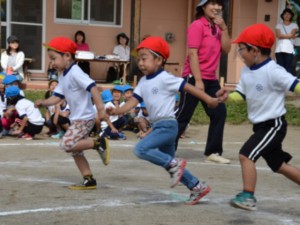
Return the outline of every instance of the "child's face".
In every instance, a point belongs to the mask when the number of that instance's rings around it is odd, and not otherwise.
[[[121,92],[117,90],[113,90],[112,92],[113,98],[115,101],[120,101],[120,100],[122,96],[122,92]]]
[[[132,90],[128,90],[124,93],[124,97],[125,101],[128,101],[133,95],[133,91]]]
[[[257,56],[257,50],[256,52],[254,48],[251,48],[248,52],[247,46],[244,44],[239,44],[237,50],[244,63],[249,67],[255,65]]]
[[[158,56],[159,57],[155,57],[148,49],[143,49],[145,48],[138,50],[138,66],[141,72],[145,75],[153,74],[161,68],[163,61],[162,57]]]
[[[66,53],[62,55],[57,52],[52,50],[48,50],[48,54],[49,58],[51,61],[53,68],[58,70],[61,71],[65,70],[67,68],[71,65],[72,58],[70,53]]]
[[[13,42],[9,43],[9,45],[12,50],[16,50],[19,46],[19,43],[17,42]]]
[[[51,91],[54,91],[55,87],[56,89],[57,83],[58,82],[52,82],[49,87],[50,92]]]

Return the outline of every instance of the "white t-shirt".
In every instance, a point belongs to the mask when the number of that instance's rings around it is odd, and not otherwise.
[[[275,52],[277,53],[281,52],[293,54],[294,52],[294,39],[277,39]],[[280,23],[276,25],[276,29],[280,30],[281,34],[289,34],[291,33],[293,29],[299,29],[297,24],[295,23],[291,23],[288,25],[287,26],[282,23]]]
[[[130,50],[129,46],[126,46],[125,49],[122,45],[118,45],[116,46],[115,46],[113,50],[113,54],[115,54],[119,56],[121,60],[126,60],[128,61],[130,57]]]
[[[2,96],[0,96],[0,116],[3,117],[3,111],[6,110],[7,106],[6,101],[7,101],[5,96],[2,102]]]
[[[105,103],[104,107],[106,108],[104,109],[109,108],[116,108],[114,104],[113,103],[109,101],[110,102]],[[113,122],[117,121],[119,118],[119,116],[117,115],[113,115],[109,116],[110,121]],[[107,122],[103,120],[101,122],[101,129],[103,130],[107,128],[108,126]]]
[[[178,91],[182,89],[185,82],[183,78],[177,77],[163,70],[155,74],[142,77],[139,82],[137,86],[134,90],[134,95],[141,103],[143,100],[147,108],[149,115],[150,122],[154,122],[160,119],[167,118],[175,118],[174,109],[175,101],[175,97]]]
[[[44,119],[42,116],[42,115],[38,108],[34,107],[34,103],[31,101],[27,99],[23,98],[24,99],[20,99],[15,106],[16,110],[17,111],[19,116],[22,118],[25,116],[27,117],[29,122],[36,125],[43,125],[45,120]]]
[[[96,85],[94,80],[90,79],[88,75],[83,72],[77,64],[72,64],[68,70],[65,70],[61,76],[59,76],[58,83],[54,91],[53,95],[57,96],[61,98],[65,98],[67,100],[70,110],[70,114],[69,118],[71,121],[80,120],[87,120],[94,119],[96,113],[91,100],[90,88]]]
[[[241,72],[241,77],[239,82],[235,90],[239,92],[244,96],[247,103],[248,119],[254,124],[277,118],[285,114],[286,113],[285,104],[285,93],[298,83],[298,80],[293,75],[289,73],[282,67],[277,64],[273,60],[269,59],[260,65],[258,65],[254,68],[244,67]]]

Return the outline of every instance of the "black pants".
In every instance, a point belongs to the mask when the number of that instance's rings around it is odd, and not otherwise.
[[[208,108],[205,102],[201,102],[203,107],[206,113],[209,117],[210,121],[206,145],[204,154],[207,156],[213,153],[217,153],[222,155],[223,151],[223,135],[225,122],[227,114],[225,104],[221,103],[214,109]],[[176,114],[177,119],[178,123],[179,129],[176,141],[176,150],[181,133],[182,134],[186,128],[191,119],[196,108],[200,100],[192,95],[188,93],[181,93],[181,98],[180,100],[179,109]],[[205,87],[205,91],[209,96],[215,97],[216,92],[220,89],[220,85],[218,80],[203,80]],[[195,81],[194,77],[189,77],[189,76],[185,78],[188,84],[195,86]]]
[[[287,72],[292,73],[292,66],[294,55],[292,54],[281,52],[275,54],[277,63],[278,64],[285,68]]]
[[[88,62],[83,61],[79,61],[78,64],[78,65],[83,71],[84,72],[90,76],[90,63]]]

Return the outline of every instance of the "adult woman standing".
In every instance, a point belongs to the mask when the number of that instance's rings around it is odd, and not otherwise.
[[[24,78],[23,66],[25,57],[24,52],[20,50],[20,45],[19,40],[16,36],[12,35],[10,36],[9,36],[7,40],[8,44],[8,48],[1,55],[1,66],[4,72],[9,75],[15,75],[18,79],[21,82]]]
[[[117,44],[114,48],[113,50],[113,54],[117,55],[123,60],[127,60],[127,62],[130,58],[130,49],[128,45],[129,43],[129,39],[125,33],[121,33],[116,36]]]
[[[216,73],[222,52],[229,53],[231,46],[231,41],[228,32],[227,26],[220,14],[223,6],[221,0],[200,0],[196,8],[196,20],[189,26],[187,33],[187,39],[188,55],[186,59],[183,74],[184,79],[189,83],[204,91],[211,96],[215,97],[216,92],[221,88]],[[217,108],[213,109],[209,108],[202,100],[201,102],[206,113],[210,118],[210,122],[205,153],[204,153],[207,157],[205,162],[211,162],[228,164],[231,161],[222,157],[223,149],[222,145],[223,141],[223,134],[226,116],[226,108],[224,104],[220,104]],[[177,144],[181,133],[185,130],[198,104],[199,100],[191,95],[186,93],[181,93],[179,109],[177,112],[177,118],[179,129],[177,140]]]
[[[75,33],[75,35],[74,37],[78,52],[79,51],[90,51],[88,43],[86,43],[86,39],[85,34],[83,31],[79,30]],[[84,61],[80,61],[79,60],[78,65],[86,74],[90,75],[90,66],[89,62]]]
[[[276,59],[277,63],[283,67],[290,73],[292,73],[292,65],[294,54],[294,39],[296,38],[298,30],[299,29],[297,24],[292,22],[294,15],[293,11],[291,9],[287,8],[285,9],[284,9],[280,16],[283,21],[282,22],[277,24],[276,27],[275,31],[277,39],[276,47],[275,51]]]

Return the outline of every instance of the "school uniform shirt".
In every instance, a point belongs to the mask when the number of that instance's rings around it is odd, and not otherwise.
[[[221,41],[222,31],[217,25],[213,28],[210,23],[204,16],[193,22],[189,27],[187,31],[187,48],[193,48],[198,49],[198,56],[199,66],[202,78],[208,80],[217,80],[216,71],[217,71],[221,55]],[[193,73],[192,72],[190,66],[190,61],[189,56],[187,56],[185,62],[182,76],[186,77]],[[211,30],[214,29],[214,32]]]
[[[137,86],[134,90],[134,97],[138,99],[139,103],[144,101],[148,112],[150,121],[154,122],[160,119],[169,118],[175,118],[174,108],[175,102],[175,97],[178,92],[184,87],[185,83],[184,79],[175,76],[163,70],[160,70],[154,74],[145,76],[141,78]]]
[[[293,54],[294,52],[294,39],[277,39],[275,53],[279,53],[281,52]],[[288,25],[287,26],[282,23],[280,23],[276,25],[276,29],[280,30],[281,34],[289,34],[294,29],[299,29],[297,24],[295,23],[291,23]]]
[[[105,109],[110,108],[116,108],[114,104],[110,101],[108,103],[107,101],[104,105],[104,106]],[[109,116],[109,118],[112,123],[118,120],[119,118],[119,116],[117,115],[113,115]],[[101,122],[101,129],[103,130],[107,128],[108,126],[107,122],[103,120]]]
[[[80,120],[87,120],[94,119],[96,111],[95,110],[92,103],[90,91],[92,87],[96,86],[95,81],[93,80],[79,68],[79,66],[74,63],[66,70],[65,70],[61,76],[59,76],[58,81],[59,81],[54,91],[53,95],[61,98],[65,98],[69,106],[70,110],[70,114],[69,118],[71,121]]]
[[[15,106],[16,110],[17,111],[20,118],[27,117],[29,122],[35,125],[43,125],[45,121],[41,113],[38,108],[34,107],[34,103],[28,99],[22,98],[17,102]]]
[[[286,71],[283,67],[279,66],[276,62],[271,59],[267,59],[267,60],[260,64],[250,67],[244,67],[241,72],[240,81],[236,87],[236,91],[240,93],[244,98],[247,103],[248,119],[254,124],[277,118],[284,115],[286,113],[285,102],[285,93],[288,91],[293,91],[298,81],[296,78]]]
[[[3,113],[5,109],[6,111],[7,106],[6,101],[7,101],[5,96],[3,95],[5,94],[0,94],[0,117],[3,117]]]

